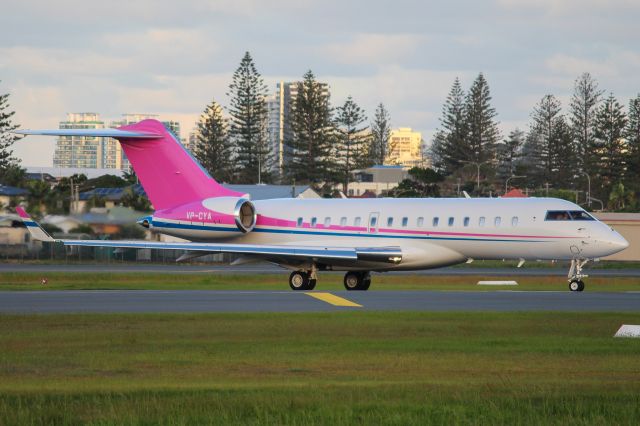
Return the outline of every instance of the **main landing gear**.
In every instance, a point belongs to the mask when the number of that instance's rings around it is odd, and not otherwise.
[[[315,274],[310,272],[304,271],[295,271],[290,274],[289,280],[289,284],[292,290],[312,290],[316,287],[317,278],[315,278]]]
[[[569,282],[569,289],[573,292],[582,292],[585,287],[585,283],[581,280],[589,276],[582,273],[582,269],[589,259],[572,259],[570,269],[568,274]]]
[[[346,272],[344,279],[344,285],[347,290],[366,290],[370,287],[371,281],[371,274],[367,271],[356,271],[352,272]]]
[[[301,270],[295,271],[290,274],[289,281],[290,288],[293,290],[312,290],[315,288],[317,281],[317,274],[315,268],[309,271]],[[347,272],[344,277],[344,285],[347,290],[359,290],[363,291],[369,289],[371,282],[371,274],[367,271],[353,271],[351,272]]]

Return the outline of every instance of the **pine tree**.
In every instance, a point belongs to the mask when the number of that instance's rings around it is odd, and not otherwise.
[[[466,146],[467,126],[465,108],[465,94],[462,88],[459,78],[456,77],[442,109],[442,116],[440,119],[441,127],[436,134],[432,143],[431,152],[433,163],[437,169],[446,174],[451,174],[461,166],[460,160],[464,160],[468,159],[468,155]]]
[[[627,186],[636,190],[640,189],[640,93],[638,96],[632,99],[629,104],[628,115],[628,121],[625,133],[627,139],[628,153],[627,159],[628,161],[628,170],[629,174],[626,179],[628,183]]]
[[[237,176],[240,183],[254,183],[269,180],[272,160],[267,138],[267,108],[266,104],[267,88],[256,68],[250,53],[246,52],[239,66],[233,75],[231,84],[227,94],[230,98],[229,112],[231,119],[229,134],[234,145]]]
[[[597,106],[603,92],[598,89],[598,84],[589,73],[585,72],[576,79],[574,85],[574,91],[570,103],[570,119],[572,131],[574,135],[574,141],[577,164],[578,169],[582,169],[591,161],[589,147],[593,144],[594,134],[595,115]]]
[[[338,129],[338,141],[337,150],[339,154],[337,161],[340,172],[339,173],[343,183],[343,192],[347,192],[352,171],[361,168],[371,165],[369,160],[370,140],[370,135],[367,134],[368,126],[361,126],[366,120],[365,112],[353,100],[350,95],[343,105],[337,108],[337,114],[335,118]]]
[[[626,165],[626,149],[624,137],[627,124],[627,118],[622,106],[611,93],[603,102],[598,109],[595,116],[595,123],[594,140],[589,150],[592,154],[588,172],[595,175],[596,187],[599,187],[598,196],[602,197],[607,196],[614,184],[621,182],[623,178]]]
[[[9,94],[2,94],[0,97],[0,182],[9,185],[16,185],[21,178],[24,177],[24,170],[19,165],[19,160],[13,156],[12,145],[20,138],[11,132],[17,129],[19,126],[12,123],[12,117],[15,112],[9,110],[9,103],[8,105]]]
[[[331,164],[332,133],[331,112],[329,94],[316,79],[313,73],[310,69],[303,77],[303,81],[297,83],[297,97],[292,100],[291,117],[291,137],[284,142],[289,152],[285,171],[290,180],[299,183],[319,183],[331,180],[330,173],[333,168]]]
[[[500,133],[498,128],[498,124],[495,120],[497,113],[490,103],[491,99],[490,90],[487,82],[482,73],[480,73],[473,83],[466,97],[465,104],[465,114],[466,142],[464,151],[455,155],[462,155],[460,159],[468,161],[494,163],[496,156],[496,145],[500,139]]]
[[[232,152],[227,133],[227,124],[222,115],[222,109],[220,105],[213,100],[206,108],[200,117],[197,123],[197,130],[195,152],[195,156],[201,164],[209,173],[213,178],[220,182],[233,182]]]
[[[389,145],[391,132],[390,117],[388,112],[381,102],[376,109],[373,122],[371,126],[372,139],[371,144],[371,158],[372,162],[380,165],[384,164],[388,152],[394,149]]]
[[[536,106],[532,114],[533,122],[526,142],[524,151],[526,155],[525,162],[528,166],[528,174],[533,182],[537,184],[550,184],[556,186],[561,183],[564,187],[567,180],[571,178],[574,170],[570,128],[561,112],[561,103],[554,95],[545,95]]]
[[[502,142],[498,147],[497,153],[498,157],[498,175],[500,178],[505,180],[512,176],[516,175],[516,168],[522,155],[522,150],[525,140],[525,133],[517,128],[509,133],[509,137]]]

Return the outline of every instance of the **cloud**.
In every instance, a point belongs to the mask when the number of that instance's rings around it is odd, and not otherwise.
[[[347,42],[336,41],[321,48],[322,53],[338,63],[354,65],[386,64],[401,61],[409,56],[416,54],[418,48],[426,42],[427,37],[419,35],[409,34],[357,34]]]

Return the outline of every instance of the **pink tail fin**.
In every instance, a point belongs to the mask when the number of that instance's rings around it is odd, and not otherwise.
[[[118,138],[124,151],[155,209],[160,210],[177,206],[191,202],[213,197],[226,196],[242,196],[243,194],[227,189],[218,184],[184,148],[169,131],[167,131],[162,123],[156,120],[148,119],[135,124],[124,126],[118,129],[123,130],[161,134],[162,138],[144,139],[138,139]]]

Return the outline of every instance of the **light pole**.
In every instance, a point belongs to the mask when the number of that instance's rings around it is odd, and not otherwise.
[[[507,193],[508,189],[508,184],[511,179],[516,178],[524,178],[527,176],[523,175],[512,175],[506,179],[505,186],[505,194]]]
[[[487,163],[486,161],[484,162],[476,162],[470,161],[462,160],[459,162],[475,165],[477,168],[477,185],[478,195],[480,192],[480,166]]]
[[[590,207],[591,205],[591,188],[590,177],[586,172],[582,171],[580,171],[580,174],[582,174],[587,177],[588,182],[587,199],[587,206]]]

